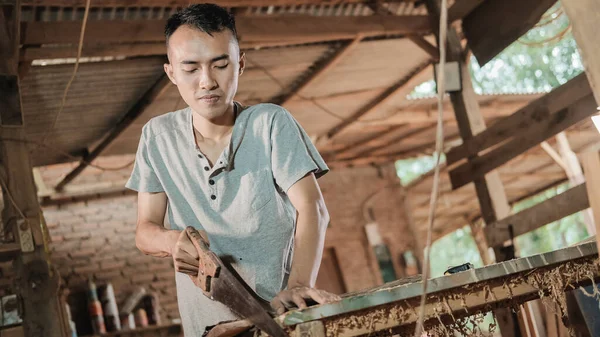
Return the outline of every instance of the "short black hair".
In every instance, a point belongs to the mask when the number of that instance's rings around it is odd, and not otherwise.
[[[237,33],[235,25],[235,17],[224,8],[214,4],[194,4],[179,10],[168,19],[165,28],[165,35],[167,43],[172,34],[182,25],[188,25],[193,27],[212,36],[212,33],[221,32],[228,28],[232,32],[235,39],[237,40]]]

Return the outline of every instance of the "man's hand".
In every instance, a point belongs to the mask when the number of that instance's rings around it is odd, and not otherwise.
[[[278,315],[284,314],[286,310],[295,308],[302,309],[307,308],[306,300],[311,300],[320,304],[335,302],[341,300],[340,296],[318,289],[306,287],[295,287],[293,288],[284,290],[277,295],[271,302],[271,305]]]
[[[174,263],[175,269],[177,272],[181,272],[193,276],[197,276],[199,267],[199,261],[198,263],[199,256],[190,236],[189,233],[194,231],[200,234],[200,235],[208,246],[210,246],[208,238],[205,231],[198,231],[192,227],[188,227],[179,233],[179,236],[172,250],[172,255]]]

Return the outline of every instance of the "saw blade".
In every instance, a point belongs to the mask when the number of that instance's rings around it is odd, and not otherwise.
[[[252,294],[233,274],[226,266],[220,270],[218,277],[212,280],[210,292],[214,300],[221,302],[233,311],[237,315],[252,322],[255,326],[272,337],[285,337],[289,336],[283,330],[265,310],[258,301]]]

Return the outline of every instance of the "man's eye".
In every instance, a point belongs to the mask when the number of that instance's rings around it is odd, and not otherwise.
[[[226,64],[221,66],[216,66],[216,68],[220,69],[224,69],[230,64]]]
[[[197,69],[184,69],[183,68],[184,72],[190,73],[194,73]]]

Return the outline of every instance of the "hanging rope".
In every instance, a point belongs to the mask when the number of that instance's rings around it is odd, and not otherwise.
[[[437,102],[438,114],[436,136],[436,146],[435,150],[436,158],[436,164],[434,173],[432,193],[430,199],[430,205],[428,217],[427,234],[427,238],[424,253],[424,257],[422,281],[422,293],[419,310],[417,324],[416,322],[414,337],[419,337],[423,330],[423,325],[428,281],[429,277],[429,269],[430,259],[429,255],[432,241],[432,234],[439,189],[440,161],[443,149],[444,138],[443,127],[443,100],[445,92],[445,73],[446,53],[448,20],[448,15],[447,0],[441,0],[441,8],[439,30],[439,39],[440,59],[437,83]]]
[[[85,32],[86,26],[88,19],[91,2],[91,0],[87,0],[82,24],[79,38],[77,55],[75,64],[73,70],[72,74],[64,90],[62,98],[60,107],[55,117],[51,127],[48,129],[42,138],[42,143],[45,143],[47,137],[49,133],[53,131],[55,127],[59,117],[63,111],[66,103],[66,99],[71,85],[74,80],[78,70],[79,65],[82,52],[83,43]]]

